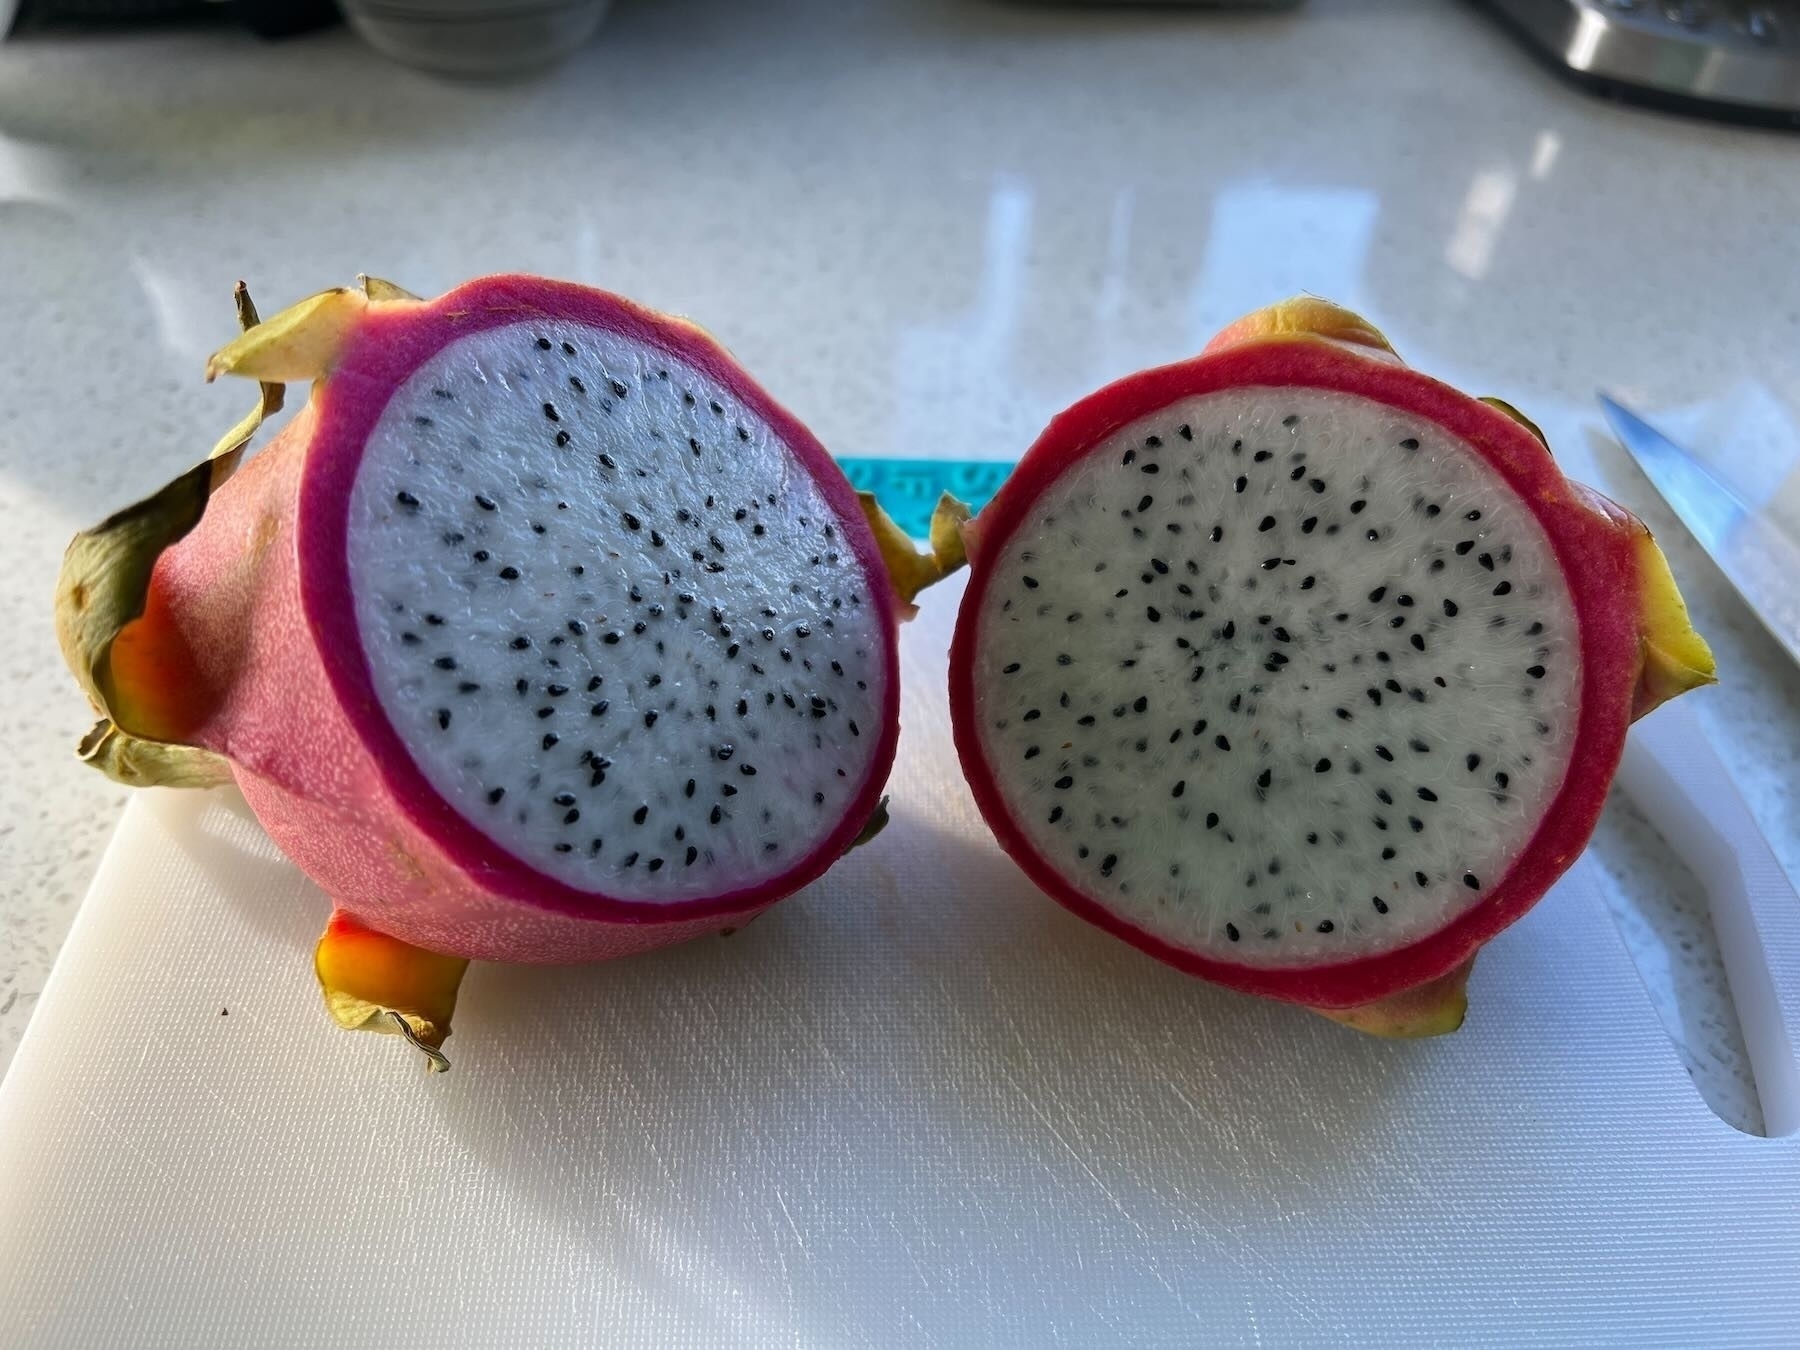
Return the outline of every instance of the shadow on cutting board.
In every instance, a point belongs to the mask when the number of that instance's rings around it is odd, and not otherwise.
[[[655,1282],[698,1259],[738,1283],[772,1277],[770,1236],[808,1248],[849,1244],[839,1262],[894,1258],[912,1227],[939,1234],[945,1205],[955,1208],[974,1263],[985,1249],[1026,1240],[1016,1228],[1021,1197],[1068,1193],[1070,1206],[1042,1222],[1168,1224],[1274,1185],[1285,1210],[1300,1216],[1324,1173],[1352,1169],[1406,1111],[1416,1070],[1438,1050],[1370,1041],[1300,1011],[1245,999],[1163,968],[1063,912],[1033,890],[991,843],[943,832],[899,810],[884,837],[842,861],[825,880],[735,934],[601,966],[537,969],[488,965],[472,969],[458,1013],[457,1074],[483,1090],[432,1093],[444,1122],[481,1157],[486,1169],[586,1249],[598,1244],[623,1278]]]

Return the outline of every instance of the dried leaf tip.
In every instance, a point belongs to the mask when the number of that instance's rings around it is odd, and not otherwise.
[[[941,496],[930,521],[927,549],[921,551],[880,505],[872,493],[860,490],[856,496],[873,533],[904,618],[917,613],[913,602],[918,593],[965,566],[967,559],[962,534],[973,513],[967,505],[946,492]]]

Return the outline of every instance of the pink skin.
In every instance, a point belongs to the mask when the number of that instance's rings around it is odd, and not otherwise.
[[[1316,338],[1290,337],[1258,340],[1127,377],[1082,400],[1052,422],[966,536],[971,571],[950,653],[950,699],[957,750],[976,802],[1000,843],[1038,887],[1077,914],[1172,966],[1238,990],[1320,1008],[1352,1008],[1444,976],[1529,909],[1577,857],[1592,833],[1623,746],[1644,661],[1639,610],[1640,577],[1634,545],[1644,528],[1618,506],[1563,477],[1545,447],[1518,423],[1486,405],[1407,367]],[[1446,927],[1404,948],[1336,965],[1301,968],[1255,968],[1237,965],[1173,945],[1126,922],[1080,890],[1033,848],[999,791],[979,742],[973,679],[983,597],[993,570],[985,562],[1000,553],[1042,490],[1117,429],[1179,399],[1242,386],[1305,387],[1354,393],[1430,419],[1475,448],[1535,513],[1548,535],[1570,587],[1582,635],[1582,700],[1572,757],[1562,786],[1512,870],[1477,905]]]
[[[337,904],[373,928],[428,950],[474,958],[543,963],[596,960],[644,950],[734,926],[815,879],[848,848],[876,806],[896,750],[899,691],[894,607],[875,542],[847,481],[818,441],[699,330],[598,290],[528,278],[494,277],[470,283],[432,302],[373,306],[328,378],[316,385],[308,408],[214,497],[197,529],[160,557],[153,580],[195,654],[208,711],[189,740],[228,756],[247,801],[274,840]],[[869,595],[887,631],[882,728],[868,772],[840,825],[812,854],[765,883],[693,901],[656,904],[627,902],[547,878],[485,837],[429,786],[379,705],[353,615],[346,548],[348,501],[364,444],[393,390],[421,363],[457,337],[536,316],[571,320],[623,332],[697,366],[760,414],[818,484],[870,580]]]

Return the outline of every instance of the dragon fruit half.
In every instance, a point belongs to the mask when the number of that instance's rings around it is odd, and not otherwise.
[[[441,1047],[467,958],[556,963],[606,958],[732,928],[812,880],[879,822],[899,728],[895,620],[915,591],[960,561],[951,507],[940,520],[938,554],[916,554],[870,500],[861,502],[818,441],[698,328],[601,291],[527,277],[488,277],[426,303],[382,281],[322,293],[262,323],[239,287],[241,337],[214,356],[207,371],[262,381],[259,405],[201,466],[72,543],[56,598],[63,650],[103,718],[82,744],[86,758],[125,783],[198,785],[234,779],[270,834],[337,906],[316,957],[329,1008],[342,1024],[401,1032],[443,1065]],[[263,451],[239,466],[242,449],[294,380],[314,380],[310,401]]]
[[[1713,662],[1646,527],[1622,508],[1562,476],[1536,428],[1505,404],[1468,397],[1404,366],[1378,332],[1337,306],[1301,298],[1234,323],[1197,358],[1127,377],[1055,418],[993,502],[963,532],[971,569],[951,655],[951,705],[959,754],[978,803],[998,839],[1037,885],[1075,912],[1174,966],[1245,992],[1296,1002],[1380,1035],[1428,1035],[1460,1026],[1475,951],[1534,904],[1590,838],[1631,721],[1672,695],[1713,679]]]

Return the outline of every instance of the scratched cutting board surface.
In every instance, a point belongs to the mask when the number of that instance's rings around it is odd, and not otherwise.
[[[810,889],[739,933],[601,967],[472,969],[450,1043],[454,1072],[429,1078],[397,1039],[338,1033],[325,1022],[308,966],[326,903],[269,845],[234,795],[145,794],[128,810],[0,1096],[0,1345],[231,1346],[1250,1344],[1790,1343],[1800,1310],[1800,1140],[1741,1136],[1707,1110],[1684,1074],[1596,891],[1579,868],[1477,964],[1468,1026],[1441,1041],[1390,1045],[1184,978],[1106,938],[1036,895],[987,839],[953,763],[942,657],[955,595],[934,595],[906,640],[905,726],[889,831]],[[1627,782],[1708,883],[1772,1132],[1800,1121],[1793,1057],[1800,917],[1710,753],[1672,708],[1651,721],[1627,760]]]

